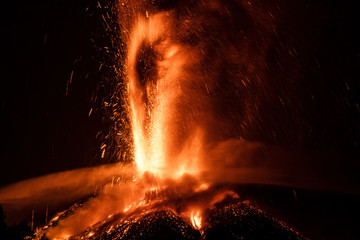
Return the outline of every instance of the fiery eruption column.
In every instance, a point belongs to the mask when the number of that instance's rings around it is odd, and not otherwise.
[[[183,117],[189,114],[183,108],[181,101],[186,97],[184,91],[188,91],[186,84],[192,77],[186,75],[185,69],[194,65],[195,57],[190,54],[195,52],[189,47],[178,44],[172,33],[175,27],[171,23],[171,16],[167,14],[157,14],[150,17],[139,17],[136,22],[130,38],[127,63],[129,83],[129,96],[135,153],[135,161],[140,173],[148,171],[162,177],[179,177],[185,173],[194,173],[199,170],[198,160],[199,154],[200,135],[189,136],[191,125]]]

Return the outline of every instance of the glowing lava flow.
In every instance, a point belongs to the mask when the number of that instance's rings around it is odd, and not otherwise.
[[[192,224],[194,228],[200,230],[202,225],[202,217],[200,211],[192,211],[190,215]]]

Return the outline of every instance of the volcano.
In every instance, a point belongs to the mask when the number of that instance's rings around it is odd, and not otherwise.
[[[342,13],[336,13],[336,4],[324,11],[325,1],[278,1],[274,4],[264,0],[187,0],[181,1],[126,0],[122,1],[106,1],[107,5],[97,2],[96,7],[106,33],[103,48],[104,56],[97,69],[106,73],[98,84],[107,90],[96,90],[90,100],[100,106],[86,110],[85,118],[99,116],[107,125],[96,134],[99,144],[96,167],[55,173],[21,182],[0,190],[0,203],[13,211],[24,212],[21,207],[31,208],[31,229],[37,226],[35,206],[40,206],[45,212],[45,227],[35,230],[35,239],[266,239],[305,239],[302,235],[267,213],[269,209],[264,208],[238,189],[247,184],[284,187],[290,193],[293,206],[307,210],[298,222],[289,220],[299,216],[288,212],[280,214],[269,213],[297,228],[305,235],[310,235],[301,224],[301,220],[316,229],[322,223],[331,237],[346,236],[347,230],[335,236],[331,230],[339,224],[342,214],[336,214],[328,221],[320,221],[315,210],[333,200],[331,195],[325,197],[314,206],[315,198],[308,202],[297,195],[298,190],[333,192],[340,194],[359,194],[359,163],[354,152],[359,150],[359,103],[355,98],[358,88],[357,69],[348,74],[347,70],[356,69],[357,53],[346,55],[348,43],[335,35],[348,38],[345,33],[332,27]],[[64,95],[68,96],[71,83],[80,73],[71,71]],[[345,200],[326,209],[331,215],[343,203],[352,206]],[[48,222],[48,210],[52,211],[50,216],[61,208],[65,209]],[[353,230],[358,227],[355,221],[350,225]],[[334,219],[338,220],[334,225],[327,224]],[[338,23],[344,28],[348,23]],[[68,208],[80,199],[84,200]],[[342,221],[343,226],[351,221]],[[85,72],[84,81],[89,77]]]
[[[111,240],[130,239],[198,239],[245,239],[306,239],[297,232],[287,226],[283,223],[269,216],[260,210],[243,201],[231,199],[228,199],[214,205],[211,209],[207,209],[203,215],[204,219],[200,219],[196,224],[172,209],[164,207],[158,208],[140,208],[130,214],[124,215],[123,213],[109,216],[76,236],[68,236],[65,238],[74,240],[87,239],[113,239]],[[58,220],[71,215],[74,209],[69,209],[50,222],[49,226],[45,226],[43,230],[58,224]],[[36,239],[45,239],[47,238],[39,233]],[[74,208],[78,207],[81,205],[75,205]]]

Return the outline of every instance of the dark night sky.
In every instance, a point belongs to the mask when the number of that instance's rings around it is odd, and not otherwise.
[[[99,53],[95,47],[97,38],[105,33],[100,16],[96,1],[45,0],[29,1],[8,1],[2,5],[1,38],[1,141],[0,186],[24,179],[53,172],[103,163],[99,156],[99,149],[101,141],[95,138],[96,134],[105,127],[102,119],[104,112],[96,111],[88,118],[89,110],[99,103],[92,103],[91,98],[101,84],[102,75],[99,69],[100,64]],[[321,73],[313,74],[312,70],[308,68],[311,80],[309,89],[319,99],[316,108],[310,108],[307,118],[313,121],[312,129],[317,129],[304,143],[318,149],[336,148],[335,152],[346,160],[348,168],[353,168],[352,172],[356,172],[359,167],[360,119],[359,90],[359,56],[360,52],[359,39],[356,35],[359,21],[356,6],[343,2],[335,4],[324,1],[315,1],[326,7],[319,10],[319,18],[325,19],[319,30],[320,48],[316,50],[316,56],[322,67]],[[317,19],[307,19],[306,8],[302,8],[294,20],[308,24]],[[314,109],[324,109],[314,116]],[[72,83],[68,83],[73,72]],[[66,95],[67,84],[70,92]],[[90,39],[95,39],[95,45]]]
[[[96,11],[96,3],[87,1],[21,1],[9,1],[2,6],[1,37],[1,148],[0,186],[20,180],[62,170],[92,165],[97,158],[99,143],[95,138],[97,132],[100,128],[100,121],[95,112],[92,116],[88,117],[89,110],[93,107],[90,100],[100,79],[98,72],[99,64],[96,48],[90,40],[99,34],[103,34],[103,29],[97,15],[90,13]],[[66,97],[67,83],[70,86]],[[71,84],[69,82],[72,72],[73,76]]]

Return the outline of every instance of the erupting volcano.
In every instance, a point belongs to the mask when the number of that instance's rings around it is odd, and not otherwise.
[[[132,129],[134,168],[132,177],[114,183],[102,194],[86,202],[72,213],[62,219],[59,215],[46,231],[46,236],[56,239],[72,237],[76,239],[88,239],[109,238],[113,239],[148,238],[211,239],[222,234],[231,234],[226,238],[291,238],[296,239],[301,238],[298,234],[245,203],[241,199],[228,184],[246,182],[261,182],[268,177],[256,166],[252,169],[253,154],[263,146],[259,143],[251,143],[243,139],[238,135],[256,115],[252,109],[243,109],[242,105],[248,105],[253,98],[247,90],[253,82],[252,76],[259,74],[261,70],[251,58],[249,51],[258,58],[263,58],[261,52],[268,48],[269,31],[265,27],[260,35],[265,39],[253,43],[245,38],[259,29],[249,30],[247,17],[259,22],[264,21],[258,16],[242,16],[237,3],[225,3],[213,1],[187,3],[173,10],[158,10],[150,4],[131,5],[127,3],[120,4],[120,27],[123,31],[122,38],[126,45],[125,74],[127,85],[130,124]],[[242,120],[243,126],[239,129],[229,122],[230,118]],[[92,220],[82,226],[72,227],[74,223],[85,218]],[[100,215],[94,218],[94,210],[104,208]],[[205,21],[204,26],[197,26],[193,21]],[[182,12],[187,8],[193,5],[187,14]],[[231,88],[234,84],[238,86],[234,93]],[[220,27],[233,24],[230,29]],[[200,15],[194,20],[195,13]]]
[[[261,210],[243,189],[244,184],[274,185],[293,188],[337,190],[343,186],[333,174],[333,169],[324,167],[318,172],[323,160],[315,161],[294,145],[306,138],[306,117],[301,114],[300,100],[305,102],[301,88],[305,84],[302,76],[304,61],[312,57],[306,48],[300,48],[304,37],[298,37],[285,23],[293,9],[283,2],[282,8],[262,0],[251,1],[233,0],[187,0],[183,1],[119,1],[116,5],[117,15],[116,26],[121,46],[118,53],[121,67],[115,77],[125,88],[113,90],[123,108],[123,114],[114,114],[112,118],[117,134],[112,135],[115,142],[125,141],[131,144],[131,149],[121,149],[127,155],[127,161],[92,169],[86,169],[40,178],[32,183],[44,182],[48,179],[61,179],[53,184],[63,189],[80,188],[73,196],[87,196],[84,200],[61,212],[35,234],[35,239],[279,239],[305,239],[298,232]],[[0,200],[9,202],[14,193],[11,188],[2,190]],[[101,188],[93,194],[89,182],[80,187],[83,178]],[[64,181],[69,176],[78,176],[80,180]],[[19,199],[29,197],[24,190]],[[40,192],[50,191],[51,187],[44,187]],[[101,147],[104,158],[106,144]],[[129,135],[121,131],[130,128]],[[296,191],[292,189],[293,197],[297,198]]]

